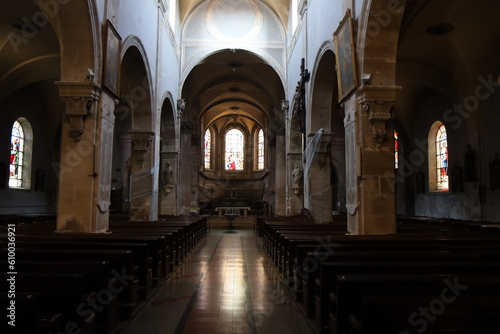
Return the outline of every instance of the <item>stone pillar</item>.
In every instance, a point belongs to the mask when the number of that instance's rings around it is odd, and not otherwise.
[[[309,170],[308,181],[308,190],[309,198],[308,207],[315,222],[318,223],[328,223],[332,221],[332,196],[331,173],[331,147],[332,133],[323,133],[321,139],[321,144],[313,159],[312,163]]]
[[[154,141],[155,135],[153,131],[132,130],[130,131],[132,146],[130,162],[131,173],[130,178],[130,201],[129,205],[130,219],[134,221],[146,221],[157,220],[154,209],[152,209],[153,201],[153,184],[154,180],[152,168],[154,149]]]
[[[275,214],[278,216],[286,216],[286,164],[285,141],[285,137],[284,133],[276,134],[276,154],[275,177]]]
[[[121,209],[122,212],[129,212],[130,194],[130,183],[131,169],[130,162],[131,158],[132,144],[130,134],[120,135],[117,149],[121,151],[121,160],[116,164],[122,169],[122,175],[123,185]]]
[[[346,137],[346,176],[348,223],[348,228],[351,234],[396,234],[396,216],[394,183],[394,148],[392,138],[392,127],[390,126],[391,110],[396,100],[398,87],[372,86],[363,86],[358,89],[357,95],[352,97],[345,103],[346,115],[345,121]]]
[[[108,228],[110,199],[113,138],[114,120],[114,98],[106,94],[101,94],[101,88],[96,82],[57,82],[61,98],[65,104],[65,111],[61,142],[61,162],[53,167],[59,170],[59,182],[57,232],[105,232]]]
[[[192,163],[192,150],[191,146],[193,126],[191,122],[181,122],[181,144],[180,166],[183,166],[179,170],[179,180],[181,180],[179,189],[180,205],[181,215],[190,215],[191,201],[193,196],[192,191],[191,169]]]

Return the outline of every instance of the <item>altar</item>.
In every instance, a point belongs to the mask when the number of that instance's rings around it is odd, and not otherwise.
[[[234,210],[243,211],[243,218],[247,218],[248,216],[248,212],[250,209],[250,207],[246,206],[217,206],[216,209],[218,213],[218,217],[221,218],[223,218],[223,216],[227,210],[233,211]]]

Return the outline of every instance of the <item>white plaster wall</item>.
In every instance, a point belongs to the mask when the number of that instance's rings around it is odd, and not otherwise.
[[[105,9],[105,0],[91,0],[89,1],[94,1],[96,6],[99,22],[102,22],[105,14],[104,15]]]
[[[317,58],[317,54],[326,41],[333,41],[333,34],[344,16],[347,7],[352,1],[311,1],[309,6],[303,18],[302,27],[298,27],[298,34],[296,44],[292,45],[293,40],[289,39],[290,53],[287,65],[288,73],[288,84],[287,95],[290,102],[293,97],[296,85],[300,78],[300,62],[301,58],[306,58],[306,68],[311,71],[315,66],[314,62]],[[309,88],[307,94],[310,99]],[[309,81],[308,85],[312,84]]]
[[[147,68],[150,72],[150,79],[154,80],[156,73],[156,66],[158,19],[158,8],[156,4],[156,0],[130,0],[126,2],[118,2],[118,9],[116,28],[124,42],[129,36],[136,36],[141,42],[144,48],[146,55],[146,64]],[[155,95],[153,91],[152,95]]]

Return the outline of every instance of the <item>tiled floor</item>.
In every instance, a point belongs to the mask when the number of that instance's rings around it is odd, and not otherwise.
[[[225,334],[229,333],[268,334],[309,334],[314,333],[283,287],[276,271],[261,248],[256,237],[251,230],[213,230],[207,238],[161,288],[152,300],[141,311],[120,333],[127,334]]]

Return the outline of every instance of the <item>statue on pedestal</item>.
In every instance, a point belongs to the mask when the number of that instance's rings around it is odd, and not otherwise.
[[[293,170],[292,173],[293,179],[292,188],[293,188],[295,193],[297,194],[299,193],[301,188],[302,172],[298,165],[295,165]]]

